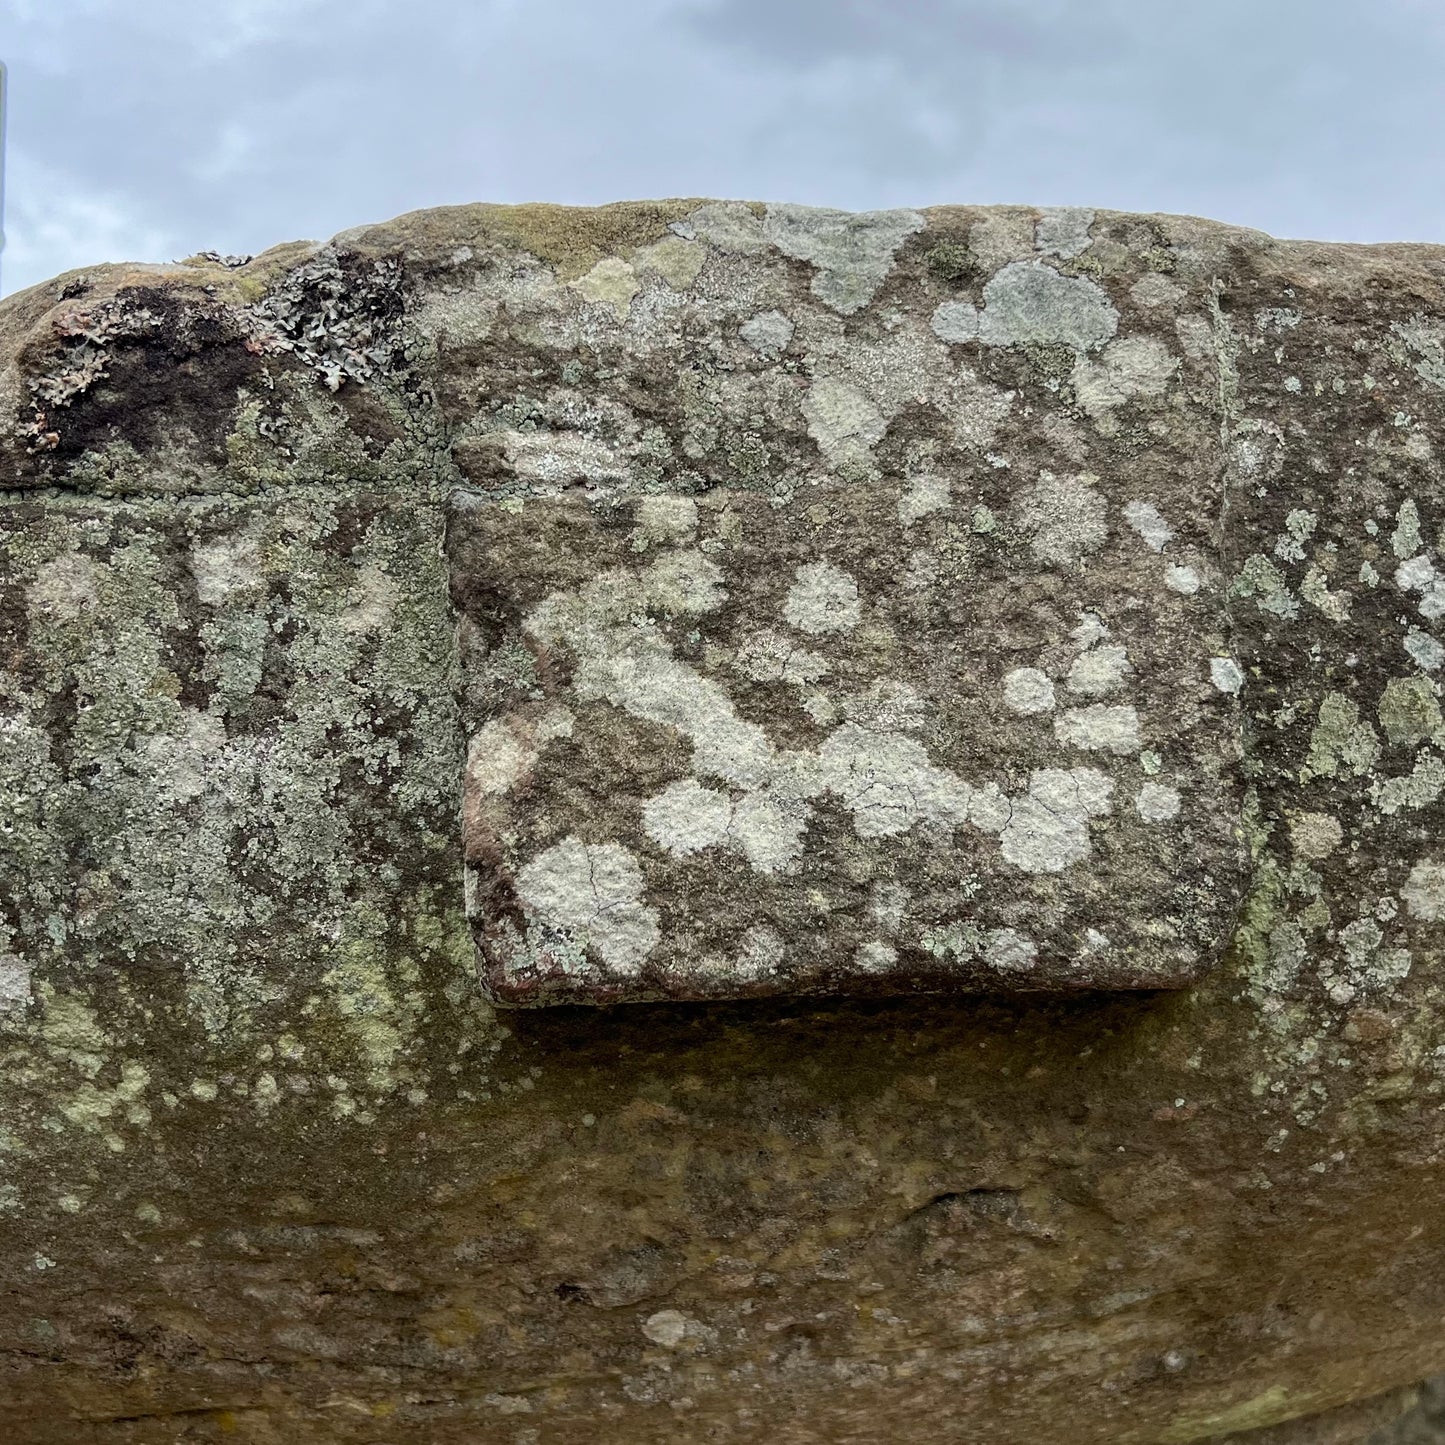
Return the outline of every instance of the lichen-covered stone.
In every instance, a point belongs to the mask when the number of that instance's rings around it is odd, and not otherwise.
[[[989,467],[970,482],[966,462],[939,449],[929,460],[956,478],[923,518],[909,514],[910,481],[863,480],[818,489],[811,509],[779,508],[754,492],[719,485],[657,523],[656,497],[539,498],[511,508],[463,494],[452,501],[447,554],[464,615],[489,642],[465,655],[464,668],[484,675],[497,653],[534,657],[537,674],[480,711],[465,778],[465,839],[476,927],[492,993],[507,1002],[992,988],[1166,987],[1192,979],[1221,956],[1242,896],[1237,705],[1209,682],[1205,658],[1224,628],[1217,595],[1193,600],[1159,587],[1157,558],[1127,529],[1108,529],[1105,494],[1083,483],[1048,487],[1023,509],[1019,544],[1000,531],[974,545],[927,585],[899,586],[913,555],[948,538],[951,512],[969,501],[1009,511],[1009,475]],[[1018,706],[1016,662],[1043,662],[1059,683],[1053,707]],[[1061,540],[1039,555],[1039,535],[1078,536],[1070,506],[1089,496],[1089,566]],[[1171,492],[1177,514],[1202,533],[1213,523],[1190,492]],[[1001,959],[987,941],[1005,932],[1021,944]],[[880,888],[896,898],[886,918],[874,904]],[[1160,776],[1145,777],[1139,756],[1148,751]]]
[[[0,1400],[15,1441],[960,1440],[1173,1445],[1228,1437],[1327,1439],[1445,1361],[1445,1227],[1436,1204],[1445,1145],[1445,729],[1441,709],[1445,251],[1296,244],[1180,217],[949,207],[868,215],[690,199],[597,209],[456,207],[231,264],[93,268],[0,305]],[[632,1000],[645,1007],[497,1011],[495,1003]]]

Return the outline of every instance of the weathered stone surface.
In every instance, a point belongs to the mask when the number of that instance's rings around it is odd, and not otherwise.
[[[1237,690],[1216,683],[1228,631],[1222,573],[1218,374],[1211,349],[1178,354],[1174,310],[1126,293],[1119,309],[1092,274],[1065,275],[1037,258],[1009,263],[983,286],[983,313],[895,255],[924,217],[727,208],[746,246],[705,206],[645,253],[690,257],[679,276],[596,292],[624,263],[597,262],[579,299],[525,282],[504,292],[507,328],[493,327],[448,411],[455,455],[472,484],[449,501],[448,554],[474,720],[466,774],[465,835],[473,918],[493,997],[512,1003],[984,988],[1160,988],[1189,982],[1221,956],[1244,894]],[[562,373],[518,414],[515,371],[538,335]],[[1122,433],[1114,411],[1136,397],[1161,413],[1170,419],[1146,439]],[[993,351],[1019,349],[1031,387],[980,373]],[[1075,393],[1095,426],[1092,453],[1073,422]],[[852,331],[841,321],[877,295],[876,314]],[[1198,279],[1195,301],[1208,314],[1210,279]]]
[[[1420,1388],[1407,1392],[1408,1406],[1401,1414],[1364,1436],[1364,1445],[1438,1445],[1445,1436],[1445,1381],[1438,1377],[1424,1383]]]
[[[1219,587],[1184,595],[1160,587],[1161,557],[1121,520],[1132,505],[1165,526],[1155,502],[1109,500],[1098,477],[1045,480],[1010,499],[1010,473],[990,468],[974,479],[961,455],[943,454],[906,480],[861,478],[790,508],[745,489],[537,500],[512,508],[466,493],[452,504],[448,554],[463,616],[483,642],[466,660],[480,693],[501,656],[536,659],[485,711],[468,747],[465,837],[476,928],[493,994],[506,1003],[991,988],[1158,988],[1189,981],[1221,956],[1243,896],[1237,698],[1212,685],[1208,663],[1225,638]],[[1218,519],[1217,480],[1185,465],[1158,505],[1206,537]],[[1134,478],[1124,469],[1107,490],[1127,493]],[[1026,455],[1039,443],[1026,433],[1011,444]]]
[[[0,1341],[10,1438],[29,1441],[908,1440],[1138,1442],[1327,1437],[1445,1362],[1442,786],[1445,251],[1294,244],[1185,218],[953,208],[876,215],[684,200],[587,210],[473,207],[426,213],[244,263],[95,268],[0,305],[0,1233]],[[635,1007],[498,1011],[495,1004],[697,999]]]

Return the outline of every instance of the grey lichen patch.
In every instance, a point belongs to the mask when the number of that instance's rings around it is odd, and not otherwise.
[[[924,475],[909,479],[898,505],[899,519],[907,525],[937,512],[947,510],[952,504],[952,483],[944,476]]]
[[[1102,288],[1086,277],[1067,277],[1043,262],[1014,262],[996,273],[983,289],[984,307],[978,322],[978,339],[990,346],[1061,345],[1081,353],[1097,349],[1116,334],[1120,317]]]
[[[1245,680],[1244,674],[1237,661],[1230,657],[1211,657],[1209,661],[1209,672],[1211,684],[1219,691],[1231,695],[1236,695],[1242,690]]]
[[[1158,338],[1150,336],[1131,336],[1109,342],[1098,361],[1081,358],[1074,366],[1072,382],[1078,403],[1100,428],[1115,426],[1111,412],[1137,399],[1163,396],[1179,368],[1179,361]]]
[[[1400,889],[1400,895],[1410,916],[1427,923],[1434,923],[1445,919],[1445,865],[1430,859],[1422,859],[1414,864],[1406,881]]]
[[[700,523],[697,503],[690,497],[660,494],[646,496],[639,501],[637,513],[639,534],[649,541],[676,544],[692,540]]]
[[[644,883],[635,858],[617,843],[587,845],[570,836],[535,858],[517,874],[517,893],[528,913],[544,930],[558,930],[578,949],[593,948],[609,970],[633,975],[658,942],[657,913],[638,902]]]
[[[1087,825],[1089,818],[1108,815],[1112,807],[1113,780],[1095,769],[1085,767],[1069,769],[1045,769],[1032,774],[1027,793],[1012,802],[1001,836],[1001,852],[1007,861],[1029,872],[1057,873],[1089,856],[1091,850]]]
[[[799,645],[796,638],[772,629],[760,629],[744,639],[739,647],[733,664],[736,670],[754,682],[783,682],[800,687],[815,683],[829,676],[831,669],[826,659],[819,653]]]
[[[390,259],[344,265],[342,255],[333,244],[289,272],[253,309],[256,343],[263,349],[290,352],[319,374],[329,389],[335,392],[346,380],[360,382],[393,368],[399,356],[397,325],[401,310],[401,269],[398,261]]]
[[[1065,683],[1069,691],[1090,696],[1101,696],[1120,690],[1133,670],[1125,648],[1113,645],[1096,647],[1081,654],[1071,666]]]
[[[1090,229],[1095,219],[1095,210],[1084,207],[1050,207],[1043,209],[1035,229],[1035,247],[1042,254],[1071,259],[1083,253],[1091,243]]]
[[[96,607],[99,599],[97,583],[102,573],[93,560],[78,552],[68,551],[39,566],[26,589],[26,611],[39,620],[55,620],[74,623]]]
[[[762,233],[785,255],[811,263],[816,270],[810,288],[817,297],[842,315],[852,315],[870,302],[891,271],[897,251],[907,237],[925,228],[925,217],[913,210],[893,210],[858,213],[777,203],[768,207]]]
[[[989,273],[1011,263],[1033,254],[1038,220],[1037,212],[1022,207],[990,208],[977,218],[968,230],[968,246],[978,265]]]
[[[1006,706],[1016,713],[1033,714],[1051,711],[1055,704],[1055,692],[1053,683],[1047,674],[1036,668],[1026,667],[1011,670],[1003,679],[1003,699]]]
[[[1138,753],[1140,746],[1138,711],[1132,706],[1097,703],[1065,711],[1055,722],[1055,730],[1061,742],[1070,746],[1092,751],[1105,751],[1118,754]]]
[[[857,626],[860,616],[859,594],[855,579],[847,573],[827,562],[815,562],[798,567],[783,607],[783,616],[793,626],[806,633],[816,635],[850,630]]]
[[[1177,788],[1150,780],[1142,784],[1135,798],[1135,808],[1141,818],[1150,823],[1164,823],[1178,816],[1183,801]]]
[[[643,827],[650,838],[674,857],[684,857],[707,848],[719,846],[728,841],[733,821],[732,801],[726,793],[702,785],[696,779],[688,778],[673,783],[647,800],[643,808]]]
[[[1158,272],[1149,272],[1138,280],[1130,289],[1130,297],[1140,306],[1151,309],[1162,307],[1177,307],[1183,300],[1186,293],[1178,284]]]
[[[793,321],[776,308],[758,313],[743,323],[739,330],[742,337],[752,348],[763,356],[775,358],[784,351],[792,339],[796,328]]]
[[[1174,537],[1175,533],[1153,502],[1141,499],[1131,499],[1123,508],[1126,521],[1153,552],[1162,552]]]
[[[1196,568],[1186,563],[1170,563],[1165,566],[1163,577],[1164,585],[1171,590],[1185,596],[1194,596],[1205,584]]]
[[[1414,663],[1423,671],[1430,673],[1438,671],[1445,665],[1445,646],[1432,636],[1416,628],[1411,628],[1404,639],[1403,646]]]
[[[191,548],[190,565],[198,599],[203,604],[212,606],[239,599],[238,594],[254,594],[264,583],[260,562],[259,538],[255,531],[225,535]]]
[[[846,382],[830,378],[823,378],[815,382],[802,403],[802,412],[807,421],[809,432],[826,458],[834,464],[865,460],[886,431],[886,423],[878,408],[862,391]]]
[[[1445,583],[1428,555],[1423,553],[1399,563],[1394,572],[1393,579],[1396,586],[1405,594],[1419,592],[1418,612],[1424,618],[1433,621],[1445,615]]]
[[[944,342],[961,344],[978,340],[980,328],[980,319],[977,307],[968,301],[951,300],[941,303],[932,313],[930,324],[935,335]]]
[[[1014,928],[1002,928],[989,931],[984,939],[982,956],[990,966],[1005,973],[1016,972],[1026,973],[1034,969],[1037,958],[1037,946],[1033,941]]]
[[[1031,550],[1039,560],[1066,566],[1077,563],[1102,547],[1108,535],[1107,501],[1094,485],[1098,478],[1088,474],[1062,478],[1045,471],[1039,481],[1022,493],[1014,505],[1015,523],[1028,538]]]

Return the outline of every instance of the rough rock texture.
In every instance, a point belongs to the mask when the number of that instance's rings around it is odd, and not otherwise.
[[[1365,1436],[1365,1445],[1440,1445],[1445,1439],[1445,1378],[1437,1377],[1423,1385],[1419,1390],[1409,1392],[1411,1406],[1403,1415]]]
[[[77,272],[0,304],[0,1342],[7,1438],[18,1442],[933,1441],[1115,1445],[1350,1440],[1410,1403],[1405,1387],[1445,1365],[1445,900],[1441,422],[1445,415],[1445,250],[1301,244],[1176,217],[949,208],[864,215],[680,200],[592,209],[470,207],[426,213],[255,258]]]

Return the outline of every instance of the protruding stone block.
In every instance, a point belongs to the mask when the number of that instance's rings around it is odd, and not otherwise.
[[[507,506],[463,492],[449,506],[448,557],[466,636],[465,675],[485,702],[469,741],[462,810],[471,913],[489,990],[500,1003],[524,1004],[821,993],[1178,987],[1218,961],[1242,899],[1238,701],[1210,678],[1224,625],[1215,540],[1218,477],[1159,484],[1130,472],[1017,479],[1046,448],[1041,417],[1012,438],[1007,467],[932,454],[928,471],[840,482],[785,510],[751,489],[546,496]],[[1169,567],[1190,557],[1192,588],[1170,587]]]

